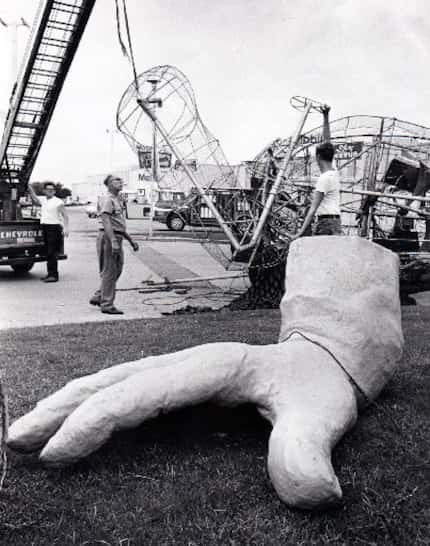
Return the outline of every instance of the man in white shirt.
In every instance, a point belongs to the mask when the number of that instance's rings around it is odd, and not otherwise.
[[[57,256],[62,252],[63,242],[63,235],[68,237],[68,218],[63,201],[55,196],[56,188],[54,182],[46,182],[44,185],[44,196],[37,196],[30,184],[28,186],[30,196],[34,204],[41,206],[41,214],[40,223],[43,231],[44,239],[47,251],[47,275],[42,280],[46,283],[57,282],[59,277],[58,274],[58,261]]]
[[[316,147],[316,158],[321,174],[316,184],[312,202],[302,226],[293,239],[303,236],[310,226],[315,216],[317,216],[317,221],[314,230],[314,235],[342,235],[340,211],[340,179],[338,171],[333,167],[334,147],[330,142],[330,134],[329,121],[328,117],[330,108],[327,106],[323,106],[322,111],[324,117],[323,134],[324,142]]]

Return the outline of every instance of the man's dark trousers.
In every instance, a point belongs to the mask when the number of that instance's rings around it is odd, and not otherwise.
[[[47,249],[47,272],[48,276],[58,279],[58,261],[57,256],[62,253],[63,241],[63,230],[61,224],[42,224],[42,228],[44,237],[44,241]]]

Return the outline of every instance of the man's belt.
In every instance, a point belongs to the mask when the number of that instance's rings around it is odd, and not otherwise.
[[[113,230],[113,231],[115,235],[119,235],[124,236],[124,232],[123,231]],[[104,228],[99,228],[99,232],[100,231],[104,232],[105,231]]]
[[[338,214],[330,214],[326,215],[319,215],[317,216],[318,220],[321,219],[340,219],[340,215]]]

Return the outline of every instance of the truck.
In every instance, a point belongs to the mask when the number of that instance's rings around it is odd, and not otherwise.
[[[30,177],[67,75],[96,0],[44,0],[40,3],[35,19],[21,69],[12,91],[0,147],[0,265],[8,265],[18,274],[28,273],[35,263],[47,261],[46,248],[39,220],[35,214],[25,215],[21,202],[27,193]],[[59,255],[57,259],[66,259],[64,252]]]

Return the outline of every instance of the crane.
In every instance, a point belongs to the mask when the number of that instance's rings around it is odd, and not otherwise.
[[[0,265],[5,264],[11,265],[17,272],[29,271],[35,261],[44,261],[44,246],[37,220],[26,221],[20,218],[17,209],[18,200],[26,191],[27,186],[68,72],[94,6],[96,0],[42,0],[38,9],[21,71],[12,91],[9,109],[0,146]]]

